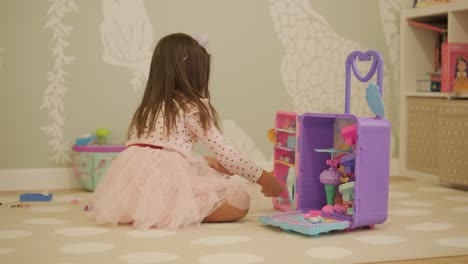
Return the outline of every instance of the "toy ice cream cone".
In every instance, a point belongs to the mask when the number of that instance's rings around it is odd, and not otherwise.
[[[327,198],[327,204],[329,205],[333,205],[334,203],[334,199],[336,194],[337,188],[340,183],[340,179],[341,175],[335,168],[331,168],[327,170],[324,170],[320,175],[320,182],[325,185],[324,186]]]
[[[336,194],[337,186],[335,185],[330,184],[326,184],[324,185],[327,198],[327,204],[329,205],[333,205],[334,203],[334,198]]]

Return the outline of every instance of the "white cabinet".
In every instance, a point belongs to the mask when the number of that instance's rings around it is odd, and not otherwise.
[[[468,1],[461,0],[456,2],[426,7],[403,10],[400,17],[400,138],[400,174],[405,175],[418,175],[440,179],[443,183],[468,186],[468,118],[464,114],[468,104],[468,94],[459,95],[436,92],[417,92],[417,81],[428,78],[427,72],[435,72],[434,53],[439,37],[437,32],[409,24],[408,20],[429,24],[440,24],[447,29],[447,42],[455,42],[468,43]],[[447,114],[450,109],[458,113],[454,115]],[[455,162],[456,166],[452,169],[451,163]],[[464,135],[467,140],[463,140]]]

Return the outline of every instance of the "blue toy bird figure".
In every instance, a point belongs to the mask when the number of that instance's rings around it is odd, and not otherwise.
[[[379,87],[375,84],[371,82],[370,82],[366,90],[366,96],[367,102],[372,112],[378,117],[383,118],[385,114],[384,105],[382,98],[379,91]]]

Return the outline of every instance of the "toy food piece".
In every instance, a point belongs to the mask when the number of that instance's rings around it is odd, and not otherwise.
[[[341,204],[335,204],[333,208],[334,208],[334,212],[341,213],[345,213],[347,212],[347,208],[343,205]]]
[[[304,219],[312,223],[317,224],[315,223],[320,223],[324,220],[322,216],[322,212],[319,210],[312,210],[308,212],[310,213],[304,214]]]
[[[97,141],[98,145],[104,145],[105,143],[106,138],[110,133],[110,131],[108,129],[104,128],[99,128],[101,129],[97,129],[95,133],[97,138]]]
[[[268,132],[267,136],[270,142],[275,143],[276,143],[277,139],[276,141],[276,134],[274,129],[272,128],[273,129],[269,129]]]
[[[75,145],[76,144],[78,146],[82,146],[91,144],[94,140],[95,141],[97,137],[93,135],[89,134],[85,134],[76,139]]]
[[[335,196],[336,195],[337,187],[341,182],[340,179],[341,175],[335,168],[331,168],[327,170],[324,170],[320,175],[320,182],[325,185],[324,186],[327,198],[327,205],[333,205]]]

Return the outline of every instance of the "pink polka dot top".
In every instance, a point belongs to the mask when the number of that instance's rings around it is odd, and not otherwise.
[[[217,161],[229,171],[247,179],[252,182],[256,182],[260,177],[263,170],[257,166],[254,162],[244,157],[240,152],[233,148],[229,142],[224,137],[217,127],[213,125],[204,132],[200,122],[199,110],[194,107],[190,107],[190,110],[185,113],[181,110],[176,119],[175,128],[174,127],[167,137],[163,135],[164,126],[164,120],[162,115],[158,115],[155,125],[155,129],[147,137],[146,133],[139,138],[136,137],[136,133],[132,132],[129,139],[125,145],[140,144],[147,144],[161,147],[177,151],[187,158],[192,155],[192,147],[200,140],[210,151],[214,156]]]

